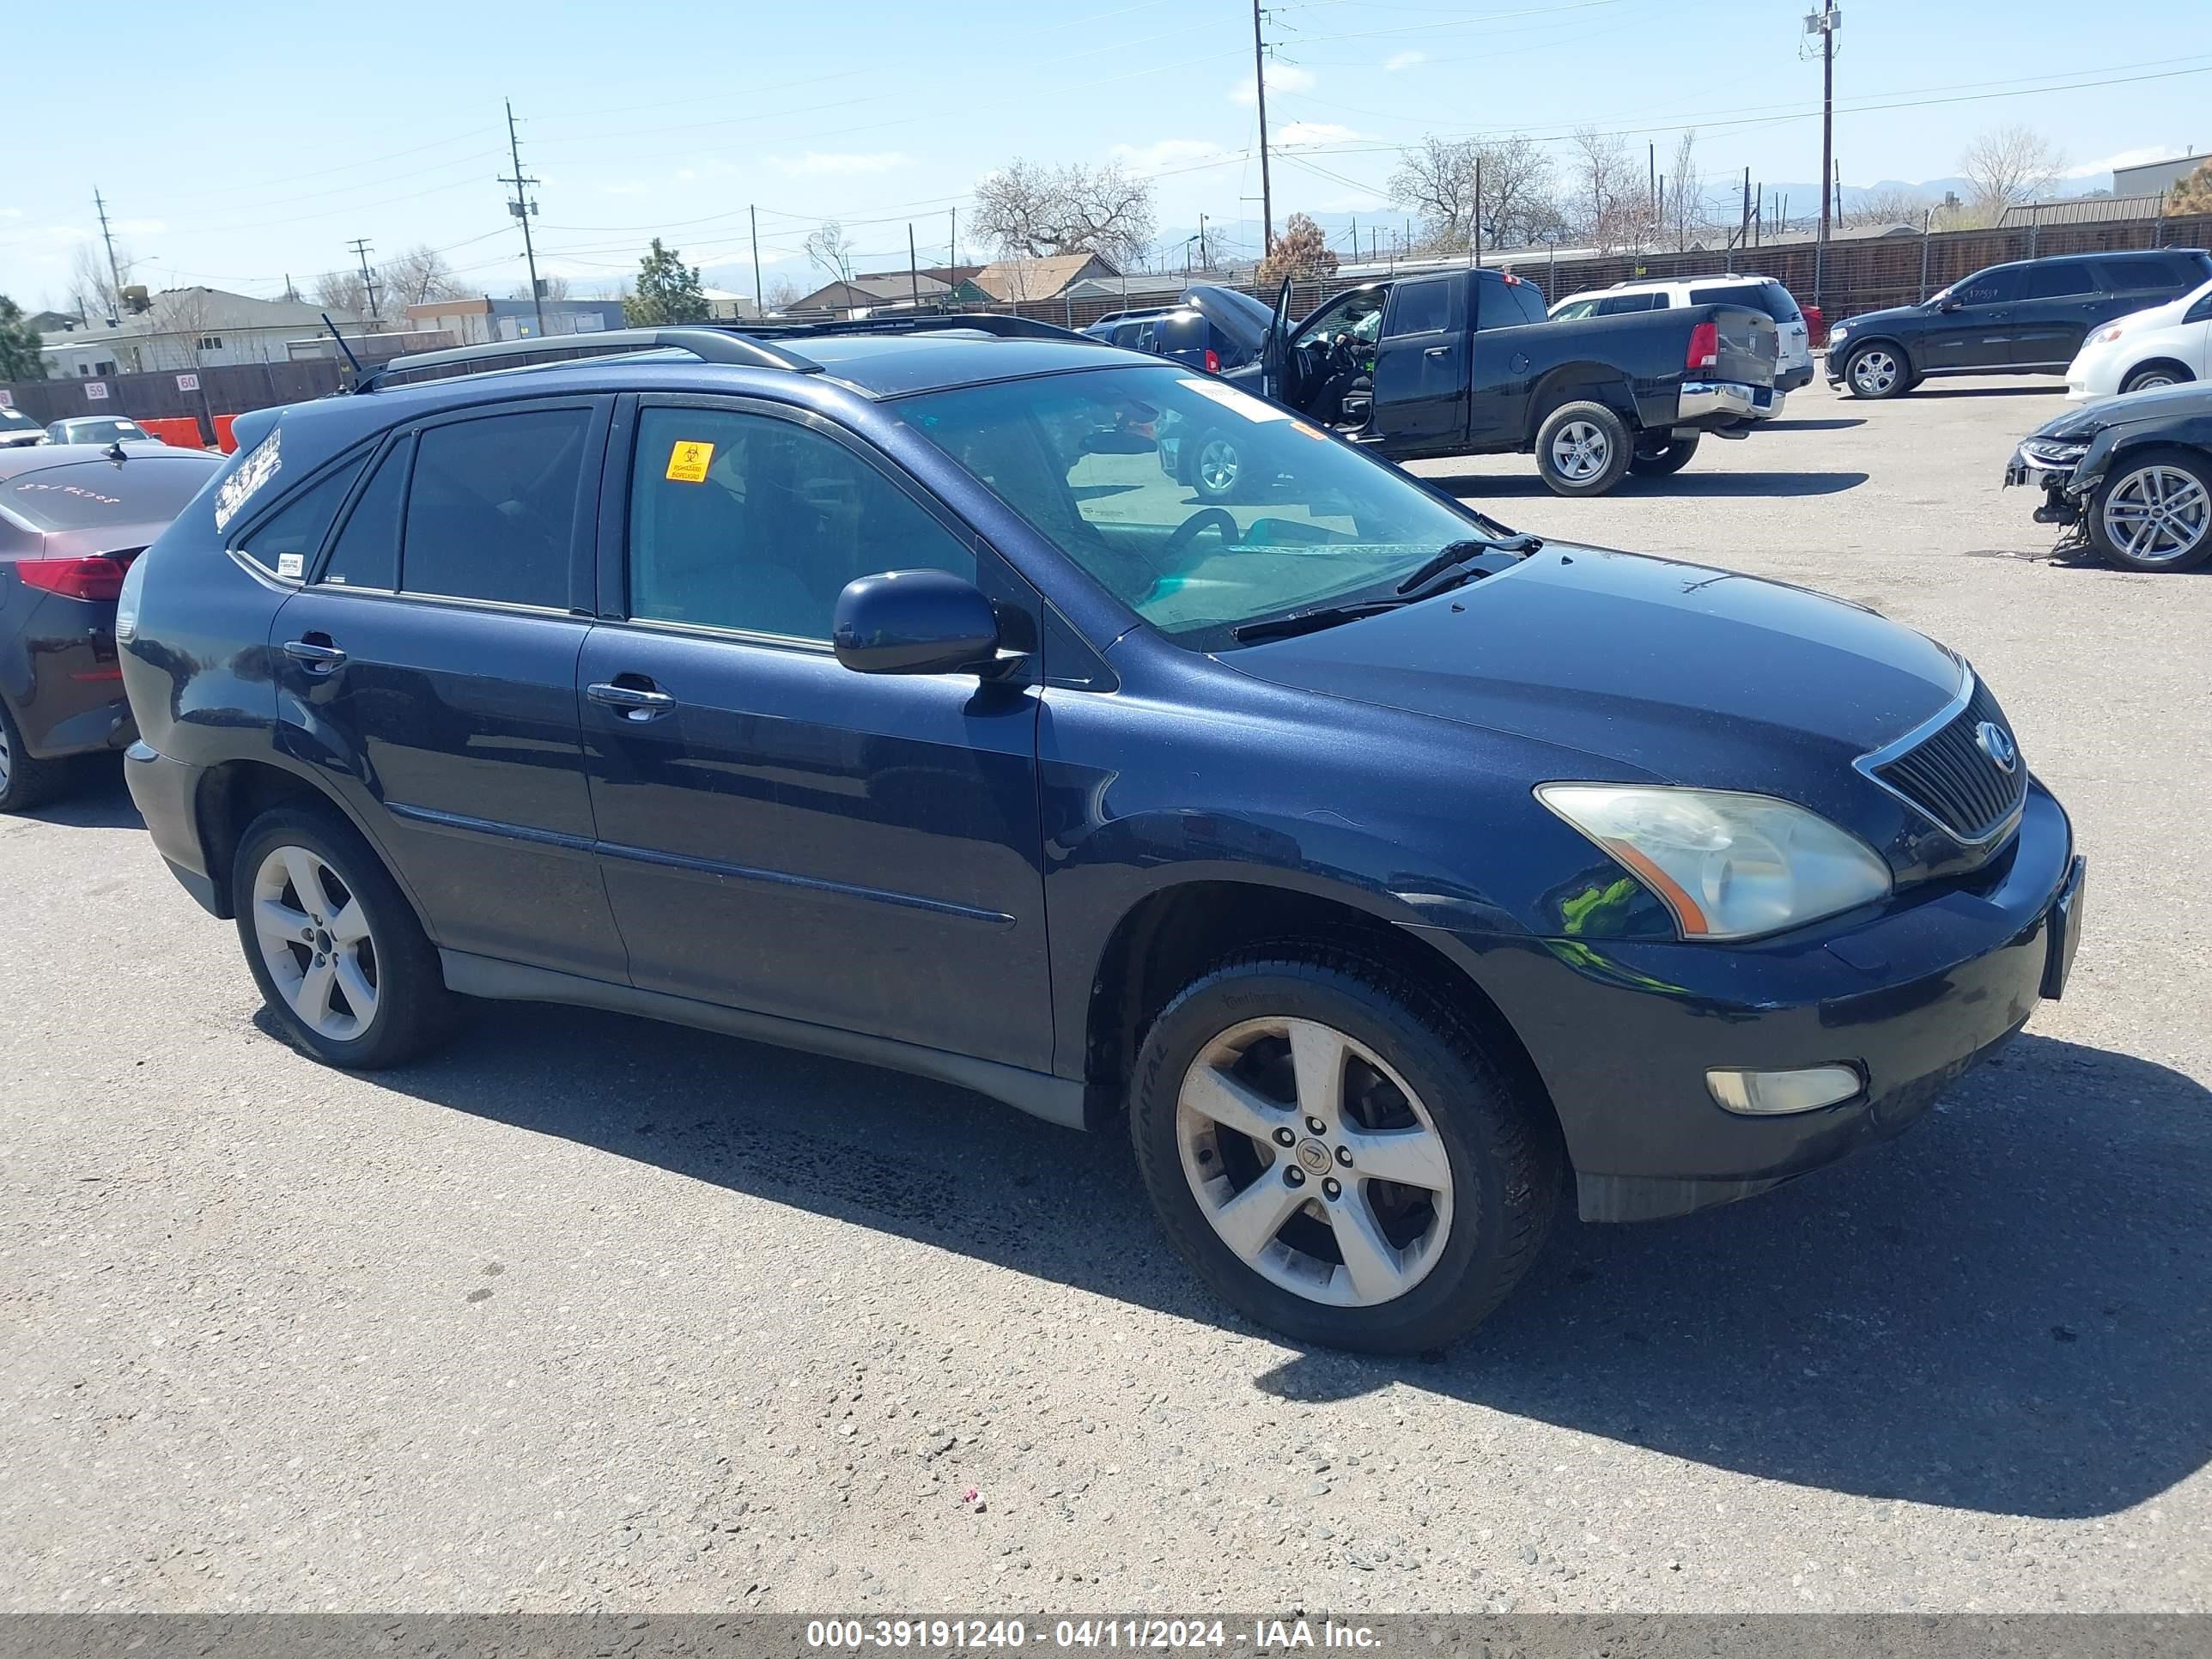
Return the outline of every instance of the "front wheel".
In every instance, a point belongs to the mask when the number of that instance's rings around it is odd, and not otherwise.
[[[248,828],[234,858],[233,889],[238,929],[251,969],[268,1006],[295,1044],[327,1063],[349,1069],[377,1069],[411,1060],[446,1034],[453,1005],[435,952],[407,901],[368,845],[335,812],[282,807],[265,813]]]
[[[1631,462],[1631,471],[1640,477],[1661,477],[1679,472],[1694,457],[1700,438],[1695,434],[1686,438],[1668,437],[1656,443],[1638,448]]]
[[[1887,344],[1878,343],[1854,348],[1846,361],[1844,380],[1850,394],[1856,398],[1880,400],[1902,394],[1917,382],[1902,354]]]
[[[2142,391],[2156,389],[2189,382],[2191,377],[2187,371],[2173,364],[2157,362],[2137,368],[2130,373],[2121,384],[2120,391],[2123,395]]]
[[[1296,1340],[1367,1352],[1409,1352],[1443,1347],[1471,1330],[1508,1294],[1539,1255],[1561,1190],[1562,1155],[1549,1115],[1519,1093],[1465,1025],[1425,989],[1330,946],[1282,945],[1234,958],[1189,985],[1159,1014],[1143,1042],[1131,1097],[1131,1129],[1142,1176],[1169,1240],[1212,1290],[1250,1317]]]
[[[2170,571],[2192,568],[2212,556],[2212,465],[2200,453],[2168,448],[2135,457],[2116,466],[2094,496],[2089,515],[2090,537],[2104,556],[2128,568],[2145,571]]]
[[[1211,506],[1235,500],[1244,483],[1244,459],[1237,441],[1218,429],[1203,434],[1194,447],[1190,467],[1192,488],[1200,501]]]
[[[1566,496],[1595,496],[1611,491],[1626,473],[1633,458],[1632,439],[1624,419],[1607,404],[1593,401],[1577,401],[1554,410],[1539,427],[1534,448],[1540,477],[1554,493]]]

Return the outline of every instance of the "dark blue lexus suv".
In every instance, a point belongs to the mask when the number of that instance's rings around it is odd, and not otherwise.
[[[769,332],[685,329],[590,337],[599,356],[503,368],[547,342],[401,360],[359,393],[241,419],[240,455],[130,571],[117,627],[140,738],[126,767],[156,847],[198,901],[235,925],[268,1006],[299,1046],[339,1066],[386,1066],[422,1051],[465,996],[562,1000],[669,1019],[950,1079],[1072,1127],[1126,1116],[1164,1231],[1226,1301],[1297,1339],[1387,1352],[1439,1346],[1482,1319],[1531,1264],[1563,1194],[1596,1220],[1670,1216],[1758,1192],[1896,1132],[2063,986],[2079,929],[2082,870],[2065,812],[2032,775],[1990,692],[1953,652],[1850,604],[1698,567],[1517,536],[1300,419],[1201,374],[1008,319]],[[1198,505],[1147,447],[1165,421],[1230,423],[1273,484],[1234,508]]]

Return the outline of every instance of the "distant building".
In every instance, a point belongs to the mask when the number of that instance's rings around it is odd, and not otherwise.
[[[626,325],[619,301],[498,299],[483,296],[467,296],[455,299],[427,301],[404,307],[410,332],[450,332],[459,344],[477,344],[535,337],[539,336],[538,311],[542,303],[544,334],[548,337],[601,331]]]
[[[2194,172],[2212,157],[2192,151],[2185,156],[2113,170],[2113,196],[2118,197],[2141,196],[2161,196],[2174,185]]]
[[[2164,204],[2161,193],[2132,195],[2100,195],[2016,204],[2004,208],[1995,228],[2008,230],[2052,226],[2095,223],[2113,221],[2157,218]]]
[[[52,376],[85,378],[149,371],[187,371],[207,367],[287,361],[287,341],[322,329],[325,307],[297,299],[267,301],[216,289],[196,287],[148,294],[143,287],[125,289],[125,313],[115,320],[94,317],[82,326],[42,336],[41,353]],[[351,312],[330,309],[331,320],[348,334],[365,331],[368,325]]]
[[[1073,285],[1086,279],[1116,279],[1122,273],[1110,262],[1097,253],[1079,253],[999,261],[981,267],[973,280],[994,300],[1006,303],[1058,298]]]
[[[85,326],[84,319],[78,314],[51,311],[41,311],[29,315],[25,320],[26,325],[32,331],[46,336],[79,330]]]
[[[760,307],[753,296],[714,288],[702,288],[700,292],[708,303],[710,319],[719,321],[756,320],[761,316]]]
[[[945,301],[955,295],[952,285],[936,276],[902,271],[856,276],[828,283],[782,308],[788,313],[831,312],[837,313],[912,306],[917,301],[926,307]]]

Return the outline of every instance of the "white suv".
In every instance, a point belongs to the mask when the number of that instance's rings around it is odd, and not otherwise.
[[[1778,353],[1775,384],[1778,392],[1790,392],[1809,383],[1814,374],[1808,328],[1796,300],[1778,279],[1753,275],[1723,274],[1679,281],[1632,281],[1566,296],[1552,306],[1547,317],[1555,321],[1722,302],[1746,306],[1764,311],[1776,321]]]

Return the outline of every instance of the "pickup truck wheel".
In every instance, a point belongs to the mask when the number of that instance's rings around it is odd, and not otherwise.
[[[1522,1096],[1462,1020],[1425,988],[1332,945],[1284,942],[1233,957],[1182,989],[1151,1024],[1138,1059],[1129,1112],[1137,1162],[1164,1231],[1205,1283],[1243,1314],[1297,1340],[1371,1352],[1418,1352],[1445,1346],[1473,1328],[1508,1294],[1539,1255],[1561,1191],[1564,1157],[1549,1114]]]
[[[1554,493],[1567,496],[1591,496],[1605,494],[1615,487],[1626,472],[1633,458],[1632,438],[1623,418],[1604,404],[1578,400],[1554,410],[1539,427],[1534,448],[1540,477]]]
[[[1854,348],[1846,361],[1844,379],[1848,390],[1855,398],[1878,400],[1900,395],[1917,383],[1910,366],[1900,352],[1886,343],[1877,342]]]
[[[1194,446],[1190,467],[1192,488],[1201,501],[1215,505],[1235,499],[1243,482],[1243,460],[1239,445],[1233,438],[1217,429],[1202,434]]]
[[[1631,471],[1640,477],[1661,477],[1678,472],[1692,459],[1698,447],[1699,438],[1696,434],[1685,438],[1668,437],[1661,441],[1639,447],[1631,463]]]
[[[2212,557],[2212,467],[2200,453],[2176,448],[2152,451],[2116,466],[2095,494],[2087,516],[2092,540],[2108,558],[2130,568],[2146,571],[2189,570]]]

